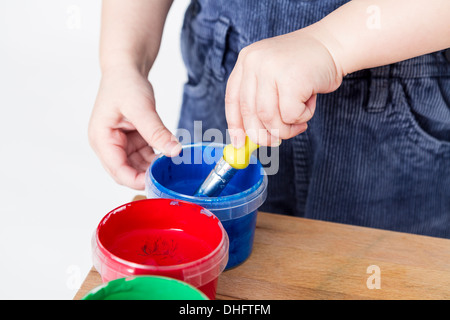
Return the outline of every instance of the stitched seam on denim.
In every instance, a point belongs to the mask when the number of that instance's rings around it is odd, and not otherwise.
[[[437,139],[430,135],[425,131],[417,124],[415,119],[411,113],[409,102],[403,87],[402,88],[403,91],[399,92],[396,97],[399,102],[398,103],[406,104],[407,110],[403,111],[397,109],[393,113],[397,124],[406,131],[406,135],[408,139],[412,142],[418,147],[424,149],[429,150],[437,154],[441,152],[445,152],[446,148],[450,153],[450,142]]]
[[[211,41],[215,42],[215,24],[219,22],[221,18],[215,20],[211,25],[202,23],[200,22],[196,22],[195,25],[191,26],[191,33],[194,38],[198,39],[207,43]],[[241,43],[242,43],[240,34],[235,31],[230,23],[228,30],[227,39],[228,47],[227,49],[235,53],[239,53],[241,48]]]

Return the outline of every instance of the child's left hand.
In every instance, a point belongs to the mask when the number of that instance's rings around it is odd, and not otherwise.
[[[331,92],[337,89],[342,81],[343,73],[327,47],[316,37],[310,32],[302,30],[257,42],[243,49],[240,53],[236,64],[228,80],[225,102],[227,122],[232,143],[236,147],[243,146],[246,135],[257,144],[268,146],[277,146],[284,139],[289,139],[306,130],[308,121],[312,118],[315,110],[317,94]]]

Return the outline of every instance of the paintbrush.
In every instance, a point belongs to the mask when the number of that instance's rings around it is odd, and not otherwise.
[[[251,155],[259,146],[251,141],[248,137],[246,137],[244,146],[238,149],[234,148],[232,144],[226,145],[223,151],[223,155],[201,185],[194,194],[194,196],[205,197],[218,197],[222,191],[233,177],[238,171],[246,168],[249,164]]]

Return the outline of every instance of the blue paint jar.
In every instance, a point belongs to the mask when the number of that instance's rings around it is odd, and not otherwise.
[[[234,267],[245,261],[249,256],[252,250],[257,216],[257,210],[265,201],[267,194],[267,177],[261,163],[252,155],[248,168],[238,171],[223,191],[219,197],[193,197],[194,193],[214,167],[217,161],[222,157],[224,145],[213,143],[199,143],[184,146],[180,154],[172,158],[161,155],[154,159],[146,173],[146,198],[166,198],[182,200],[197,204],[207,209],[219,218],[229,237],[229,259],[226,269]]]

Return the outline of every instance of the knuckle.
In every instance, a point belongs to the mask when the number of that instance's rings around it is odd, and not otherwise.
[[[308,123],[305,123],[301,124],[291,125],[290,129],[290,133],[289,133],[291,137],[293,137],[307,130],[308,125],[306,124]]]
[[[254,66],[255,63],[261,61],[258,57],[258,51],[255,47],[254,45],[249,45],[241,50],[238,56],[239,61],[245,65],[248,66]]]
[[[252,116],[254,115],[252,111],[251,104],[248,102],[244,100],[245,101],[241,101],[240,104],[241,115],[244,117]]]
[[[269,132],[271,136],[283,139],[287,139],[291,138],[290,133],[290,125],[286,125],[286,124],[281,123],[279,124],[278,124],[269,130]]]
[[[281,117],[283,122],[288,124],[292,124],[298,122],[300,118],[301,116],[302,115],[296,112],[295,113],[291,112],[281,112]]]
[[[232,118],[227,117],[227,123],[229,130],[235,130],[239,129],[241,125],[240,122],[241,121],[236,120],[238,119]]]
[[[242,58],[240,59],[247,57],[245,56],[249,53],[250,49],[250,46],[245,46],[247,47],[242,48],[239,53],[238,58]]]
[[[159,142],[163,140],[167,133],[166,128],[162,125],[157,125],[159,126],[155,126],[150,134],[150,138],[149,136],[150,142],[155,143]]]
[[[310,120],[310,117],[306,114],[304,113],[298,117],[293,123],[294,124],[299,124],[304,123]]]
[[[261,144],[262,140],[260,138],[260,130],[253,128],[246,128],[245,133],[251,141],[255,142],[256,143]]]
[[[301,120],[303,120],[304,109],[306,108],[299,106],[301,105],[294,105],[290,104],[292,105],[286,105],[282,108],[280,108],[280,114],[283,122],[287,124],[293,124],[301,122],[305,122]]]
[[[307,107],[304,113],[304,121],[301,122],[306,122],[312,119],[313,115],[314,115],[314,111],[312,110],[310,109],[312,108]]]
[[[288,139],[292,138],[291,133],[290,127],[285,125],[284,125],[280,128],[278,138],[284,139]]]
[[[225,94],[225,98],[224,101],[226,106],[228,105],[232,105],[237,103],[237,99],[227,90]]]
[[[275,115],[274,115],[273,111],[266,107],[257,107],[257,115],[260,120],[264,123],[272,123],[274,120]]]
[[[292,123],[293,124],[300,124],[305,123],[311,119],[313,115],[311,111],[307,108],[301,113],[301,114],[296,117]]]

